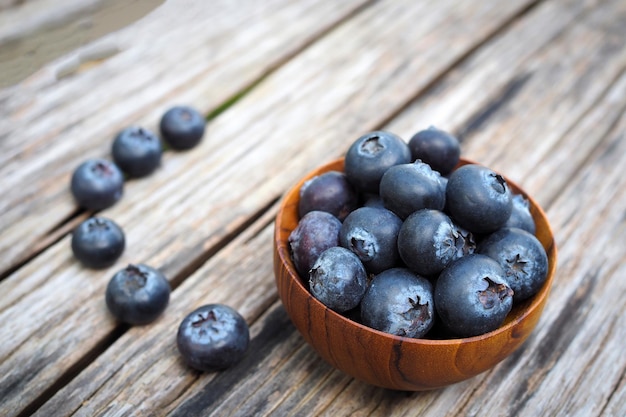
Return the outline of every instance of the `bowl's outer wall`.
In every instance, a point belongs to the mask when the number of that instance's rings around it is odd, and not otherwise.
[[[297,211],[300,188],[303,182],[312,177],[331,170],[343,171],[343,158],[314,170],[291,189],[283,198],[275,224],[274,251],[274,263],[275,277],[279,295],[291,320],[307,342],[331,365],[356,378],[371,384],[391,389],[417,391],[439,388],[470,378],[491,368],[508,356],[524,342],[537,324],[548,296],[556,268],[556,250],[552,232],[545,214],[535,201],[516,185],[507,180],[513,192],[522,194],[529,199],[532,214],[536,223],[537,236],[546,250],[549,261],[548,277],[538,294],[513,309],[503,326],[495,331],[471,338],[443,340],[413,339],[394,336],[377,331],[355,322],[327,308],[310,294],[306,285],[297,274],[289,253],[288,238],[298,221]],[[473,163],[462,159],[461,164]]]

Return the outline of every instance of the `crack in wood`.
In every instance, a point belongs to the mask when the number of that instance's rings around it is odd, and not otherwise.
[[[422,88],[402,103],[377,124],[372,130],[380,130],[405,111],[415,102],[432,93],[452,71],[463,65],[467,60],[479,50],[491,41],[509,29],[510,25],[514,22],[522,18],[529,13],[545,0],[536,0],[526,5],[495,28],[482,39],[478,39],[477,42],[461,54],[431,80]],[[461,134],[457,133],[460,141],[468,133],[463,134],[463,128]]]
[[[65,371],[47,388],[42,392],[19,413],[16,417],[24,417],[32,415],[42,406],[55,395],[57,391],[64,387],[84,369],[97,359],[103,352],[126,332],[130,326],[121,324],[112,330],[112,332],[108,334],[90,350],[83,355],[78,361],[73,364]],[[32,375],[37,375],[37,372],[33,372]]]
[[[592,273],[587,273],[580,284],[579,288],[574,292],[558,315],[550,324],[542,343],[537,346],[531,359],[532,365],[525,367],[528,371],[520,370],[518,377],[519,381],[518,389],[512,396],[515,400],[508,411],[508,415],[519,415],[521,411],[536,392],[537,384],[543,380],[542,376],[549,372],[553,364],[576,336],[580,325],[584,321],[587,311],[584,307],[592,295],[599,277],[599,270]],[[498,372],[506,372],[506,369],[499,369]]]
[[[460,141],[463,141],[465,137],[470,136],[485,126],[499,112],[506,107],[506,105],[514,99],[532,76],[531,72],[514,77],[502,90],[501,94],[489,102],[481,109],[466,123],[464,127],[460,128],[457,134]]]
[[[88,212],[82,209],[77,207],[75,211],[71,213],[65,218],[47,231],[33,247],[10,267],[0,272],[0,281],[5,279],[21,268],[39,255],[47,249],[60,241],[76,227],[81,222],[89,217]]]

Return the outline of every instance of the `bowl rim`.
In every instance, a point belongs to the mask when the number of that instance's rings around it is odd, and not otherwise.
[[[349,318],[331,309],[315,298],[306,287],[296,270],[290,255],[288,241],[280,239],[285,211],[289,208],[286,204],[294,193],[298,193],[304,182],[324,172],[335,170],[343,172],[344,157],[326,163],[310,171],[284,194],[276,217],[274,239],[275,248],[281,262],[288,272],[292,282],[319,308],[323,309],[325,313],[349,325],[357,326],[361,331],[367,331],[403,344],[410,344],[440,346],[457,345],[461,343],[475,343],[492,338],[499,334],[508,332],[539,308],[543,309],[550,292],[556,272],[557,260],[557,249],[552,228],[542,207],[518,185],[507,177],[494,170],[498,174],[503,177],[513,193],[523,195],[529,202],[534,218],[538,216],[545,219],[546,234],[550,237],[551,244],[546,248],[542,242],[549,261],[546,279],[537,293],[530,298],[513,307],[517,313],[512,319],[510,311],[505,320],[504,324],[492,331],[471,337],[459,338],[432,339],[424,338],[413,338],[395,335],[372,328]],[[458,167],[469,164],[482,165],[472,160],[461,157]]]

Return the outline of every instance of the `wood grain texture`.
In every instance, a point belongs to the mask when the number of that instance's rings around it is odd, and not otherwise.
[[[267,20],[259,9],[233,10],[227,2],[211,4],[224,10],[214,15],[216,27],[176,27],[165,37],[150,36],[165,16],[144,21],[102,41],[121,39],[122,52],[92,68],[57,81],[58,61],[18,86],[0,92],[3,116],[0,121],[1,172],[9,187],[0,214],[9,206],[12,218],[1,214],[3,254],[23,238],[31,239],[4,264],[4,271],[37,241],[74,213],[70,199],[52,178],[69,174],[72,164],[89,154],[105,155],[114,129],[137,119],[152,127],[170,99],[188,99],[208,113],[260,78],[264,80],[211,123],[206,141],[194,152],[167,155],[162,168],[148,181],[129,181],[123,204],[105,212],[125,227],[130,247],[118,265],[140,260],[162,268],[178,286],[169,309],[153,326],[126,329],[111,321],[102,302],[103,288],[115,268],[94,272],[78,267],[68,251],[69,239],[60,233],[35,257],[0,283],[1,393],[0,414],[13,415],[42,406],[38,415],[330,415],[517,415],[626,416],[626,361],[623,354],[624,268],[624,184],[626,81],[623,41],[626,22],[623,2],[618,0],[514,2],[494,6],[442,2],[428,10],[401,2],[380,2],[353,13],[364,2],[353,2],[338,11],[313,2],[267,2],[274,18]],[[441,390],[415,394],[388,391],[359,382],[330,367],[302,340],[277,300],[271,265],[271,221],[277,197],[305,172],[339,155],[363,131],[383,127],[407,137],[431,123],[462,134],[465,155],[509,174],[546,207],[559,245],[559,271],[541,322],[521,350],[487,373]],[[215,300],[237,305],[252,326],[253,349],[240,366],[219,374],[199,374],[187,369],[177,355],[172,335],[183,314],[198,304]],[[184,40],[186,29],[252,53],[244,57],[226,49],[210,58],[185,53],[202,43]],[[177,68],[177,81],[148,70],[152,66]],[[141,47],[152,37],[169,61],[158,63],[159,49],[147,51]],[[246,28],[225,39],[219,35],[238,25]],[[344,23],[318,40],[317,36],[343,19]],[[31,175],[51,167],[51,179]],[[181,11],[180,23],[197,11]],[[94,141],[81,143],[81,130]],[[294,44],[285,45],[283,33],[292,37]]]
[[[4,5],[0,1],[0,10],[5,9],[0,15],[0,88],[4,88],[20,82],[48,63],[93,41],[107,34],[118,30],[141,18],[153,9],[163,3],[163,0],[135,0],[131,1],[117,0],[40,0],[27,2],[21,1],[19,5]],[[91,61],[104,58],[101,51],[99,56],[93,55],[94,49],[91,55],[82,54],[82,60],[74,60],[76,68]]]
[[[256,205],[257,199],[239,205],[235,203],[245,191],[239,184],[249,183],[246,172],[237,169],[232,181],[224,183],[222,167],[237,159],[244,145],[231,137],[225,142],[221,135],[208,138],[193,152],[167,155],[161,169],[147,181],[128,182],[125,188],[126,202],[139,205],[132,209],[124,203],[104,214],[116,219],[126,232],[128,250],[116,266],[104,271],[90,271],[79,267],[72,261],[68,236],[41,256],[0,283],[9,296],[2,298],[2,316],[12,322],[0,330],[9,340],[2,348],[0,367],[4,370],[1,386],[4,397],[11,397],[3,406],[16,413],[62,377],[65,372],[83,359],[114,331],[116,324],[105,314],[100,295],[113,271],[121,265],[141,259],[163,269],[173,281],[193,270],[214,246],[234,232],[278,195],[262,195],[266,202]],[[29,150],[2,165],[16,182],[8,181],[8,193],[11,197],[3,200],[3,262],[9,262],[21,247],[27,249],[60,219],[64,219],[75,210],[67,186],[73,163],[91,155],[108,152],[115,125],[129,122],[129,107],[111,106],[109,113],[101,110],[97,92],[89,98],[91,104],[81,103],[83,107],[74,107],[71,94],[64,88],[81,88],[95,81],[90,77],[109,77],[107,87],[96,84],[105,90],[116,91],[114,85],[121,82],[128,86],[121,69],[114,70],[103,65],[84,74],[85,78],[51,86],[50,94],[38,97],[45,101],[68,101],[62,105],[57,102],[41,122],[36,116],[43,107],[29,108],[33,113],[15,115],[19,118],[3,126],[20,133],[20,123],[33,116],[33,129],[52,123],[74,125],[74,117],[81,121],[81,132],[73,130],[69,135],[55,138],[14,134],[0,144],[13,151]],[[296,4],[268,3],[263,9],[247,8],[239,19],[234,19],[229,1],[219,7],[227,8],[213,16],[214,25],[205,36],[223,36],[228,26],[235,31],[240,24],[249,23],[250,32],[244,36],[262,36],[277,25],[283,28],[280,37],[273,37],[244,58],[249,72],[241,73],[234,67],[222,66],[212,78],[213,56],[206,57],[198,70],[202,73],[209,66],[207,79],[201,82],[185,73],[173,79],[193,84],[192,96],[203,98],[195,102],[205,113],[220,95],[223,101],[230,90],[252,79],[351,12],[359,3],[346,3],[340,8],[307,1]],[[185,32],[172,31],[171,38],[160,39],[165,43],[169,40],[171,53],[180,53],[178,41]],[[184,3],[170,6],[181,8],[180,19],[197,17]],[[33,182],[28,179],[50,163],[50,175]],[[149,99],[142,104],[150,107],[147,118],[157,119],[156,103]],[[181,86],[169,84],[167,100],[186,98],[174,92]],[[42,188],[36,198],[22,201],[30,186]],[[158,71],[150,73],[154,62],[147,60],[139,70],[160,78]],[[76,145],[76,136],[91,132],[95,139]],[[30,315],[32,322],[19,324],[15,319],[23,314]],[[151,50],[154,59],[163,60],[165,50]],[[224,89],[220,77],[238,78]],[[106,118],[115,112],[123,118],[114,122]],[[220,89],[220,94],[210,95],[205,88]],[[149,77],[134,78],[140,84],[147,82]],[[234,144],[235,151],[223,146],[224,142]],[[235,66],[243,64],[235,58],[228,60]],[[206,222],[208,209],[212,211],[210,223]],[[215,181],[208,183],[202,179],[214,176]],[[87,318],[94,314],[100,317],[92,322]],[[151,26],[162,24],[167,14]],[[172,63],[161,62],[162,71]],[[133,222],[140,228],[134,230],[128,225]],[[236,44],[245,40],[232,36]],[[128,93],[127,89],[119,88],[121,95]],[[80,349],[70,349],[77,343],[82,345]],[[221,47],[233,53],[228,44]],[[139,59],[131,54],[124,59]],[[27,364],[16,368],[11,363]],[[41,342],[48,336],[52,343]],[[250,47],[243,41],[243,51]],[[46,181],[51,181],[52,189],[47,187]],[[23,140],[21,145],[9,142]],[[155,220],[147,220],[146,212]],[[60,331],[55,338],[53,328]],[[148,40],[149,30],[142,39]],[[230,189],[238,190],[231,196]]]
[[[397,3],[380,3],[356,16],[269,77],[237,105],[238,112],[227,112],[210,126],[208,138],[194,152],[168,155],[162,169],[145,182],[128,183],[127,198],[105,213],[118,221],[126,231],[129,249],[117,264],[124,264],[139,259],[161,268],[173,280],[187,268],[201,262],[207,251],[240,227],[262,207],[274,200],[289,183],[325,158],[347,146],[354,136],[346,134],[340,142],[341,131],[362,131],[363,121],[352,116],[370,114],[368,124],[372,127],[401,105],[391,98],[402,91],[406,101],[428,81],[412,76],[421,67],[432,77],[456,59],[454,54],[440,57],[418,53],[420,48],[427,49],[432,41],[425,34],[437,35],[441,46],[454,43],[453,52],[460,56],[521,10],[526,3],[509,2],[496,7],[458,9],[455,2],[440,2],[420,26],[415,19],[423,16],[421,8],[402,7]],[[73,261],[66,249],[68,242],[65,238],[47,252],[56,262],[63,261],[59,271],[37,258],[1,284],[13,297],[6,302],[13,307],[0,312],[0,316],[10,321],[18,314],[30,314],[35,325],[3,329],[15,332],[10,344],[3,346],[3,365],[8,369],[17,362],[28,364],[5,374],[8,381],[17,381],[7,393],[13,398],[23,391],[32,399],[55,382],[63,372],[79,361],[116,327],[106,314],[99,295],[115,267],[94,274],[75,265],[64,268]],[[441,26],[441,22],[465,14],[473,18],[452,31]],[[345,86],[342,90],[330,89],[323,97],[313,81]],[[352,60],[356,51],[369,51],[351,65],[332,72],[327,69]],[[32,333],[44,326],[49,329],[45,343],[32,337]],[[48,303],[54,315],[43,314],[31,300]],[[55,336],[55,329],[65,329],[71,324],[75,328],[63,340]],[[390,66],[378,67],[373,65],[382,53]],[[415,53],[404,54],[411,36],[415,41]],[[391,90],[380,90],[369,85],[391,83]],[[36,361],[24,361],[34,350],[41,351]],[[379,113],[382,100],[389,103],[387,115]],[[397,23],[392,31],[386,31],[386,18]],[[398,51],[386,51],[385,46],[394,44]],[[27,285],[22,284],[23,277],[34,277]],[[278,167],[291,176],[276,175]],[[465,30],[473,29],[473,38],[465,36]],[[251,180],[248,170],[260,173]],[[230,142],[235,148],[219,146]],[[272,161],[287,161],[281,166]],[[71,303],[80,303],[78,310]]]
[[[179,0],[166,3],[136,25],[102,38],[47,66],[24,82],[0,91],[0,173],[3,177],[3,191],[12,196],[0,202],[0,225],[4,235],[0,245],[0,272],[9,269],[29,257],[35,244],[76,212],[76,207],[68,188],[71,173],[84,159],[97,156],[109,157],[111,142],[119,131],[133,123],[155,130],[159,119],[166,109],[175,104],[189,104],[208,114],[355,11],[366,0],[351,0],[335,5],[325,2],[272,0],[261,3],[252,1],[200,3],[186,0]],[[88,70],[57,80],[57,71],[66,71],[65,63],[109,48],[118,48],[120,52]]]

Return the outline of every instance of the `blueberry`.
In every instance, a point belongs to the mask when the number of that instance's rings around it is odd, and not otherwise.
[[[501,326],[512,307],[513,298],[513,290],[509,287],[505,278],[505,272],[497,262],[487,256],[479,254],[470,254],[453,262],[442,271],[435,284],[434,299],[437,312],[441,322],[447,330],[459,337],[470,337],[486,333],[494,330]]]
[[[429,129],[423,130],[416,133],[410,140],[408,144],[413,160],[419,159],[428,164],[442,175],[447,175],[455,168],[459,161],[460,157],[460,145],[458,139],[450,134],[431,126]]]
[[[160,131],[164,140],[172,149],[179,150],[184,150],[193,148],[199,143],[203,136],[205,131],[205,121],[201,114],[193,108],[188,106],[176,106],[165,112],[160,121]]]
[[[159,165],[161,160],[162,150],[160,139],[152,132],[141,127],[131,126],[121,131],[116,137],[113,142],[112,149],[112,155],[115,162],[121,169],[125,173],[132,177],[141,177],[146,176],[153,172]]]
[[[124,251],[125,245],[125,236],[122,229],[114,222],[109,219],[101,217],[92,217],[82,222],[73,232],[71,242],[71,246],[74,256],[84,265],[91,268],[105,268],[114,264]]]
[[[434,308],[432,284],[426,279],[403,268],[393,268],[384,271],[374,277],[361,302],[361,321],[369,327],[391,334],[413,338],[419,338],[425,335],[431,328],[434,322]]]
[[[300,189],[299,212],[300,217],[311,211],[317,210],[329,212],[335,216],[341,221],[352,211],[357,208],[358,202],[358,197],[354,188],[348,181],[344,173],[336,171],[329,171],[313,178],[305,182]]]
[[[376,274],[397,264],[399,258],[397,246],[397,238],[402,222],[394,213],[386,209],[367,207],[360,207],[349,214],[343,222],[339,235],[340,245],[354,252],[362,261],[368,272]]]
[[[308,276],[309,271],[320,254],[325,250],[331,247],[339,246],[339,233],[342,224],[337,218],[329,213],[321,211],[311,211],[304,216],[299,222],[288,238],[292,259],[298,273],[303,279]]]
[[[367,274],[363,265],[359,258],[351,251],[342,247],[333,247],[324,251],[317,259],[309,273],[309,283],[311,292],[315,298],[331,309],[341,313],[355,308],[360,302],[367,287]]]
[[[367,193],[369,194],[365,194],[362,196],[363,202],[363,206],[367,207],[378,208],[384,209],[385,207],[383,202],[382,199],[379,194],[371,194]]]
[[[91,210],[99,210],[107,208],[113,205],[121,198],[123,193],[124,177],[122,172],[113,162],[103,159],[90,159],[80,165],[74,172],[71,179],[71,191],[79,206]]]
[[[516,228],[503,228],[486,237],[479,246],[478,252],[496,260],[505,271],[505,280],[514,292],[513,302],[522,301],[534,295],[541,287],[546,280],[548,268],[548,260],[545,250],[537,238],[532,234],[524,230]]]
[[[170,291],[169,283],[163,274],[157,270],[149,266],[141,264],[136,265],[132,264],[114,274],[107,287],[105,299],[109,311],[120,321],[133,325],[142,325],[154,321],[165,309],[169,303]]]
[[[177,347],[186,363],[191,367],[200,371],[211,372],[225,369],[234,365],[242,359],[248,348],[250,339],[248,326],[245,320],[237,311],[230,307],[222,304],[208,304],[196,309],[184,318],[179,326],[177,334]]]
[[[536,226],[530,210],[529,201],[520,194],[516,194],[512,196],[512,210],[511,215],[503,227],[513,227],[525,230],[534,235],[536,231]]]
[[[512,198],[508,185],[503,177],[484,166],[469,164],[456,169],[449,177],[446,189],[446,208],[455,222],[465,229],[478,234],[492,232],[502,227],[510,217],[512,209]]]
[[[392,166],[411,162],[411,155],[407,144],[399,137],[390,132],[380,131],[374,131],[360,137],[352,144],[346,153],[344,170],[350,182],[359,190],[363,192],[374,193],[378,193],[380,180],[387,169]]]
[[[438,210],[424,209],[414,213],[404,221],[398,235],[398,250],[401,258],[410,269],[419,274],[427,276],[433,276],[440,273],[451,262],[463,256],[473,253],[476,246],[471,233],[457,226],[446,214]]]
[[[439,173],[432,170],[430,166],[420,161],[412,163],[396,165],[388,169],[384,174],[380,182],[380,195],[386,208],[392,211],[403,220],[415,211],[426,208],[440,210],[444,209],[445,199],[445,189],[442,185]]]

